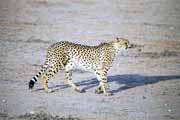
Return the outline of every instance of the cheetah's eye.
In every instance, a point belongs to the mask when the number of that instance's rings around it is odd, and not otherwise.
[[[126,50],[128,47],[128,43],[126,41],[125,44]]]

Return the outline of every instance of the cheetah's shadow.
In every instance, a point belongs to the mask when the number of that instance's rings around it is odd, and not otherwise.
[[[163,81],[171,80],[180,79],[180,75],[176,75],[160,76],[146,76],[135,74],[125,74],[123,75],[119,75],[109,76],[108,79],[108,83],[111,83],[111,81],[114,85],[114,82],[119,85],[119,87],[115,89],[114,90],[112,86],[110,86],[110,88],[112,91],[112,93],[117,93],[124,90],[132,88],[149,84],[153,84],[158,82]],[[94,78],[90,80],[86,80],[79,82],[77,82],[76,85],[83,87],[83,91],[84,89],[85,91],[92,88],[97,87],[99,83],[97,79],[95,78]],[[54,90],[58,90],[67,88],[69,86],[67,85],[58,85],[50,87],[54,89]],[[121,85],[123,84],[124,86]]]

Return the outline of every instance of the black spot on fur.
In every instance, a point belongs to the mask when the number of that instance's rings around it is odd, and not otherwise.
[[[98,72],[95,73],[98,75],[100,75],[100,73]]]
[[[29,89],[32,89],[34,86],[35,82],[31,80],[30,79],[29,85]]]

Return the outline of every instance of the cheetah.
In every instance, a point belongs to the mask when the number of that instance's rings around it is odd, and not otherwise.
[[[102,43],[97,46],[90,46],[78,44],[70,43],[72,42],[63,41],[55,43],[48,48],[47,52],[46,59],[40,70],[29,82],[29,89],[33,89],[35,82],[37,82],[38,78],[41,78],[43,83],[44,89],[47,92],[52,92],[52,90],[48,88],[48,80],[54,76],[59,70],[65,70],[65,82],[76,91],[79,92],[83,92],[76,84],[72,82],[72,70],[75,68],[79,67],[85,69],[83,70],[91,71],[95,74],[99,82],[99,86],[98,84],[96,91],[95,89],[95,93],[103,93],[108,96],[112,94],[107,83],[107,73],[110,68],[115,57],[120,50],[129,48],[129,44],[130,45],[128,40],[123,38],[116,38],[116,39],[110,42],[106,43]]]

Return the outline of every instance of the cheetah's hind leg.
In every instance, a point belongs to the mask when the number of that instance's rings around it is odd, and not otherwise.
[[[76,91],[81,93],[84,92],[85,92],[85,90],[81,90],[80,88],[76,86],[76,84],[72,82],[72,71],[70,70],[66,70],[65,72],[66,76],[65,74],[66,78],[65,82]]]
[[[53,90],[48,88],[48,80],[54,76],[61,68],[58,64],[54,64],[51,66],[49,66],[46,72],[42,77],[42,81],[44,88],[45,92],[49,93],[54,92]]]
[[[54,91],[53,90],[48,88],[48,83],[49,77],[47,75],[43,75],[42,78],[42,82],[44,89],[46,93],[50,93]]]

